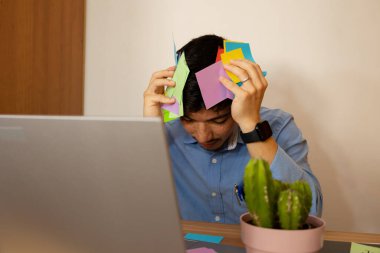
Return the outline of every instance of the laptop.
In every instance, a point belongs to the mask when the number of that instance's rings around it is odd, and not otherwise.
[[[12,252],[87,253],[166,252],[185,252],[180,221],[163,124],[158,118],[110,118],[88,117],[10,116],[0,116],[0,252]]]

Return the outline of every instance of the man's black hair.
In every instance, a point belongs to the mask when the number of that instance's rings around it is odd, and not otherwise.
[[[217,55],[218,48],[223,48],[223,40],[225,39],[216,35],[206,35],[193,39],[180,49],[176,53],[181,54],[185,51],[185,58],[190,71],[186,82],[184,87],[183,94],[183,98],[184,114],[187,115],[190,113],[197,112],[206,107],[205,106],[198,83],[196,78],[195,73],[215,63]],[[224,109],[230,106],[232,101],[230,99],[226,99],[211,108],[213,110],[219,111]]]

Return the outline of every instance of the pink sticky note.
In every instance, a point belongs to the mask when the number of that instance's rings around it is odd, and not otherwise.
[[[174,104],[163,104],[161,107],[161,108],[171,112],[177,115],[179,115],[179,106],[177,98],[176,101]],[[173,97],[175,98],[174,95]]]
[[[210,248],[202,247],[203,248],[198,248],[186,250],[186,253],[216,253],[216,251]]]
[[[223,84],[219,82],[219,77],[222,76],[230,80],[226,72],[223,67],[223,62],[219,61],[215,63],[196,73],[195,73],[201,92],[203,99],[205,103],[206,109],[208,109],[227,98],[232,99],[234,96]]]

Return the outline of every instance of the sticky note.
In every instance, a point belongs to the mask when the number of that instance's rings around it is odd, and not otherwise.
[[[223,52],[225,53],[221,54],[221,57],[223,64],[229,64],[231,60],[238,59],[244,59],[244,56],[241,48],[227,52]],[[236,83],[240,82],[240,79],[234,74],[229,71],[227,71],[228,76],[229,76],[234,83]]]
[[[222,61],[219,61],[195,73],[197,80],[198,84],[200,88],[203,100],[205,104],[206,109],[208,109],[227,98],[233,99],[234,95],[219,81],[219,76],[223,76],[228,79],[230,79],[224,69]]]
[[[350,253],[380,253],[380,248],[376,247],[370,246],[354,243],[352,243],[351,246]]]
[[[228,52],[236,49],[241,48],[245,59],[252,60],[250,61],[255,62],[254,58],[253,58],[249,43],[238,42],[234,41],[224,40],[224,46],[225,52]],[[267,75],[267,71],[263,71],[262,73],[264,77]],[[239,87],[240,86],[242,85],[238,83]]]
[[[174,39],[174,35],[172,35],[173,44],[174,56],[174,61],[176,66],[178,63],[178,56],[176,48],[175,40]]]
[[[169,111],[162,109],[162,112],[163,120],[165,123],[175,119],[176,118],[171,118],[170,115],[170,111]]]
[[[217,56],[215,62],[221,61],[221,56],[220,56],[223,52],[224,54],[224,49],[219,47],[218,46]]]
[[[247,59],[253,62],[255,62],[252,55],[249,43],[238,42],[232,41],[224,40],[224,46],[225,52],[229,52],[239,48],[241,48],[245,59]]]
[[[198,248],[186,250],[186,253],[217,253],[214,249],[203,247],[199,248]]]
[[[168,111],[172,112],[177,115],[179,115],[179,104],[177,99],[176,98],[176,102],[172,104],[164,104],[162,105],[162,109],[164,109]]]
[[[218,236],[202,234],[188,233],[187,233],[184,238],[187,240],[191,240],[198,241],[214,243],[218,244],[223,240],[223,236]]]
[[[170,106],[164,105],[163,108],[175,114],[177,114],[177,117],[183,116],[183,110],[182,95],[185,84],[190,71],[187,65],[185,57],[185,53],[182,53],[178,61],[178,63],[172,79],[176,84],[176,86],[174,87],[168,87],[165,92],[165,95],[169,97],[173,97],[174,96],[176,100],[176,103],[178,103],[178,110],[176,105]]]

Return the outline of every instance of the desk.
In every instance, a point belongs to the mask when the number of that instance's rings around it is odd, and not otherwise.
[[[200,222],[188,221],[182,221],[182,227],[184,233],[195,233],[215,235],[219,235],[224,237],[222,244],[227,245],[242,247],[244,246],[240,238],[240,225],[223,224],[215,223]],[[324,235],[324,240],[346,242],[369,243],[380,243],[380,234],[353,233],[349,232],[326,231]]]

